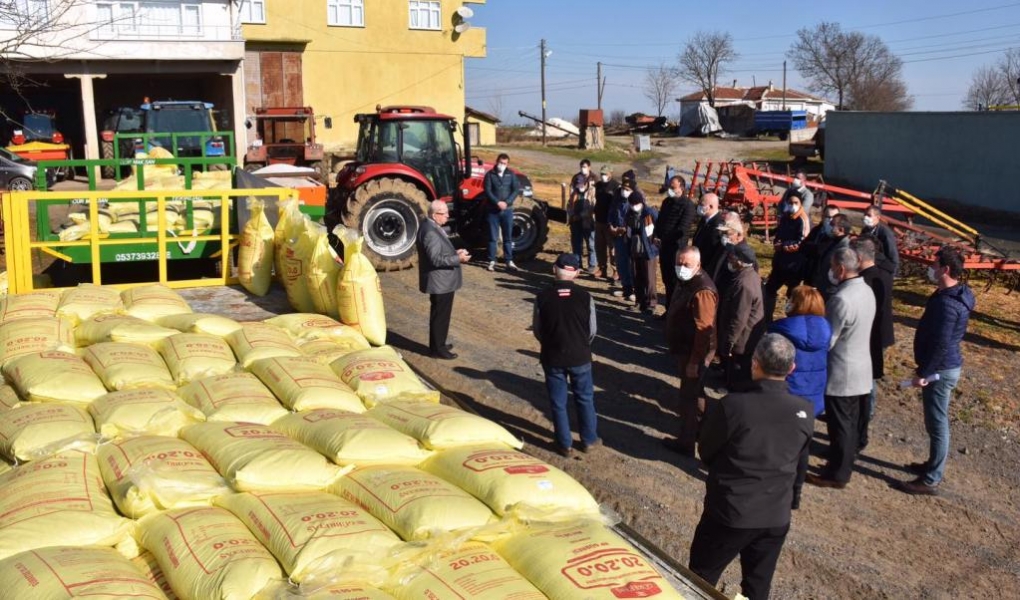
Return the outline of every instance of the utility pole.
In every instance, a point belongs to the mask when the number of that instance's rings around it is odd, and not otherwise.
[[[783,65],[783,90],[782,109],[784,112],[787,108],[786,104],[787,88],[787,62],[788,61],[784,60]]]
[[[542,113],[542,143],[545,147],[547,140],[546,124],[547,118],[546,112],[547,108],[546,97],[545,79],[546,59],[546,40],[542,38],[540,45],[541,69],[541,91]]]
[[[598,61],[597,66],[597,107],[600,111],[602,107],[602,93],[603,89],[602,82],[602,63]]]

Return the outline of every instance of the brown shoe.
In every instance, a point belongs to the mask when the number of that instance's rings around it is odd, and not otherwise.
[[[556,453],[565,458],[570,458],[573,452],[571,447],[563,447],[558,445],[555,447]]]
[[[842,482],[812,474],[807,474],[805,479],[806,483],[819,487],[835,489],[844,489],[848,483]]]
[[[582,443],[578,449],[583,453],[588,453],[599,447],[603,445],[603,441],[601,438],[597,438],[597,439],[590,443]]]
[[[896,488],[905,493],[912,495],[928,495],[932,496],[940,494],[939,493],[938,485],[932,485],[926,484],[922,478],[907,482],[902,482],[896,485]]]

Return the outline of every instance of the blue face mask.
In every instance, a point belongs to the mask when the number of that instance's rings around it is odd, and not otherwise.
[[[831,220],[825,219],[822,224],[822,232],[826,235],[831,235],[833,231]]]

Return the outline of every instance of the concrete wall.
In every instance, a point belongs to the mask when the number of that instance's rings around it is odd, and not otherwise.
[[[834,111],[827,114],[825,172],[826,178],[840,180],[860,189],[872,190],[881,179],[922,199],[942,199],[999,210],[1020,213],[1020,195],[1017,191],[1020,180],[1020,112],[928,112],[876,113]]]
[[[453,32],[453,11],[465,4],[483,4],[485,0],[442,0],[441,30],[414,30],[409,27],[408,2],[397,0],[364,2],[364,27],[331,26],[327,24],[327,3],[323,0],[289,0],[285,2],[267,2],[266,24],[243,24],[243,33],[249,49],[265,50],[276,45],[304,48],[302,58],[304,103],[314,108],[317,116],[332,116],[333,129],[317,128],[319,140],[328,150],[353,149],[359,129],[353,121],[354,114],[374,111],[376,105],[406,104],[431,106],[462,121],[464,116],[464,57],[484,57],[486,52],[486,31],[481,28],[473,28],[461,34]]]

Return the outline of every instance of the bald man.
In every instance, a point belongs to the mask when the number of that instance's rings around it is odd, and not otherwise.
[[[430,203],[427,219],[422,220],[417,239],[417,244],[420,292],[430,294],[429,343],[430,355],[434,358],[449,360],[457,358],[457,354],[451,352],[452,346],[447,343],[447,339],[455,291],[462,286],[461,264],[468,262],[471,257],[465,249],[455,249],[443,227],[449,219],[449,209],[446,201],[436,200]]]
[[[692,244],[700,250],[701,267],[710,274],[714,274],[722,253],[723,247],[718,228],[723,223],[722,216],[719,206],[719,197],[713,193],[707,193],[702,196],[697,212],[700,217],[697,223],[697,227]]]

